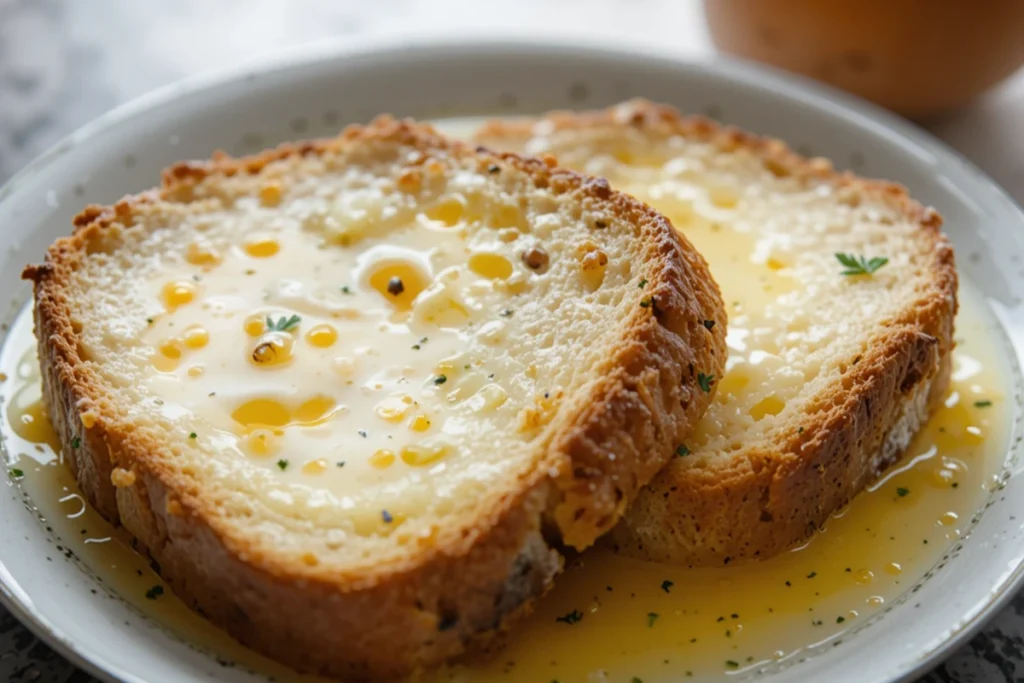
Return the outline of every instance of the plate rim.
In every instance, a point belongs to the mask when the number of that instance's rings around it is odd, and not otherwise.
[[[677,52],[663,47],[639,46],[627,39],[600,39],[546,32],[529,37],[508,33],[478,33],[469,38],[451,32],[429,36],[406,36],[396,34],[326,39],[278,50],[232,66],[192,75],[153,89],[107,111],[57,141],[0,185],[0,203],[6,201],[26,178],[45,171],[69,150],[127,121],[141,117],[165,103],[206,92],[255,77],[309,68],[318,62],[334,62],[347,57],[373,58],[405,52],[427,59],[441,55],[462,57],[483,50],[512,57],[538,50],[584,56],[589,53],[681,67],[748,88],[773,88],[789,101],[809,104],[848,122],[864,124],[873,129],[886,128],[892,134],[937,157],[939,165],[956,165],[1000,200],[1020,224],[1024,225],[1024,209],[999,183],[969,159],[923,128],[877,105],[833,87],[780,69],[722,54]],[[49,619],[34,609],[32,601],[0,558],[0,603],[39,639],[87,673],[103,681],[147,683],[104,656],[81,649]],[[946,638],[893,671],[891,681],[909,681],[935,666],[942,658],[966,643],[1024,587],[1024,558],[995,586],[989,588],[986,602],[965,622],[952,625]],[[1015,349],[1018,362],[1024,363],[1024,355]]]

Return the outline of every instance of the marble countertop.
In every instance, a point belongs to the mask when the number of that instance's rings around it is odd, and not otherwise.
[[[691,56],[712,51],[697,0],[520,0],[508,4],[465,0],[178,0],[169,3],[132,0],[0,0],[0,183],[64,135],[115,106],[176,79],[210,69],[222,68],[308,41],[351,36],[421,36],[442,31],[447,35],[497,30],[504,34],[552,34],[568,37],[623,39],[641,35],[644,45]],[[1024,116],[1024,71],[1020,73],[971,107],[929,124],[928,128],[981,167],[1024,204],[1024,136],[1019,133]],[[1021,594],[966,645],[921,680],[927,682],[1024,681],[1024,598]],[[91,683],[95,680],[55,654],[0,607],[0,681],[42,683]]]

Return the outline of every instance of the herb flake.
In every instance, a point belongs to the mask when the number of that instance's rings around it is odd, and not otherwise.
[[[647,624],[649,628],[653,627],[653,626],[658,619],[660,615],[654,612],[649,612],[647,615]]]
[[[268,331],[288,331],[298,326],[301,321],[301,316],[294,314],[288,317],[282,316],[275,322],[269,315],[266,319],[266,324]]]
[[[279,469],[283,471],[287,469],[289,462],[287,459],[279,459],[276,464],[279,468]]]
[[[684,457],[689,456],[691,452],[687,446],[681,444],[676,448],[675,455],[678,457]]]
[[[575,624],[582,620],[584,614],[578,610],[574,609],[573,611],[560,617],[556,617],[555,621],[565,623],[571,625]]]
[[[155,585],[147,590],[145,594],[146,599],[153,600],[164,594],[164,588],[160,585]]]
[[[447,379],[446,375],[441,374],[435,377],[433,381],[435,385],[441,385],[446,383]]]
[[[903,487],[898,487],[896,490],[897,495],[902,498],[903,497],[907,496],[910,492],[911,491],[907,488]]]
[[[846,268],[840,274],[844,276],[871,275],[889,262],[888,257],[874,257],[868,258],[863,255],[857,255],[842,253],[835,253],[835,258]]]
[[[982,408],[989,407],[993,404],[991,400],[978,400],[980,401],[975,401],[973,405],[978,408]]]
[[[22,478],[24,475],[24,471],[18,468],[11,468],[10,471],[13,477],[18,478]]]
[[[661,589],[666,593],[670,593],[671,589],[675,582],[665,579],[661,584]]]
[[[703,373],[698,373],[698,383],[702,391],[706,393],[710,393],[712,384],[713,384],[715,378],[714,374],[707,375]]]

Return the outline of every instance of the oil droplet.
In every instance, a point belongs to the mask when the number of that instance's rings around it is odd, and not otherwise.
[[[185,258],[188,263],[201,266],[210,266],[219,264],[221,261],[221,255],[209,245],[195,242],[188,244]]]
[[[377,265],[370,275],[369,282],[372,287],[400,310],[409,310],[414,299],[429,285],[429,279],[419,266],[409,261],[388,261]]]
[[[463,217],[465,210],[465,202],[459,197],[455,196],[451,196],[443,199],[433,206],[427,209],[424,214],[428,219],[438,222],[447,227],[453,227],[459,224]]]
[[[252,337],[257,337],[263,334],[266,330],[266,320],[264,316],[258,314],[254,314],[246,317],[244,324],[244,329],[247,334]]]
[[[381,401],[375,406],[374,411],[377,416],[382,419],[391,422],[399,422],[404,418],[409,409],[410,405],[401,398],[395,397],[390,397]]]
[[[421,467],[427,466],[434,463],[443,458],[446,453],[446,449],[442,446],[432,446],[413,445],[404,447],[401,451],[401,459],[410,466]]]
[[[307,334],[307,341],[313,346],[320,348],[325,348],[329,347],[335,343],[338,337],[338,332],[333,326],[326,324],[320,324],[311,328]]]
[[[328,462],[324,459],[320,458],[306,463],[302,468],[302,473],[309,475],[317,475],[322,474],[328,469]]]
[[[266,457],[271,455],[277,451],[278,443],[278,437],[273,430],[264,428],[257,428],[252,430],[249,434],[245,436],[242,443],[243,449],[251,455],[258,457]]]
[[[184,331],[182,335],[182,339],[186,347],[194,349],[198,349],[206,346],[209,341],[209,334],[206,329],[200,326],[191,326]]]
[[[197,289],[194,283],[186,280],[167,283],[163,288],[162,293],[165,306],[169,311],[174,311],[179,307],[189,304],[194,300]]]
[[[246,427],[283,427],[291,421],[290,410],[282,403],[272,399],[259,398],[245,402],[233,411],[232,418],[240,424]]]
[[[369,459],[369,464],[376,469],[385,469],[393,465],[396,459],[395,455],[392,451],[385,449],[379,449],[372,454]]]
[[[875,576],[871,570],[863,568],[853,572],[853,577],[855,582],[862,585],[869,585],[874,582]]]
[[[246,253],[255,258],[266,258],[271,257],[278,253],[280,249],[280,244],[275,240],[268,238],[258,238],[245,243],[245,249]]]
[[[476,253],[469,258],[468,265],[471,271],[482,277],[489,279],[506,279],[512,275],[513,271],[513,265],[509,260],[500,254],[486,253]]]
[[[421,414],[414,417],[409,426],[414,431],[423,432],[430,428],[431,421],[424,415]]]

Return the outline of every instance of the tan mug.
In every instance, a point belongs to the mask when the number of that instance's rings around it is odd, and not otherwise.
[[[703,0],[711,37],[721,51],[763,62],[824,81],[913,118],[922,118],[958,107],[1007,78],[1024,63],[1024,0]]]

